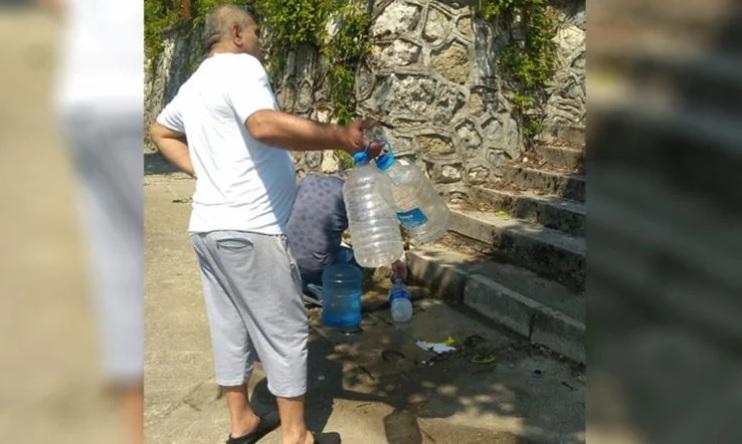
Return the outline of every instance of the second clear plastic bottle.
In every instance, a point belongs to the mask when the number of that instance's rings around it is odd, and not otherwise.
[[[401,225],[407,229],[413,241],[418,244],[430,242],[439,238],[447,231],[450,215],[450,211],[445,202],[436,191],[424,173],[416,166],[396,159],[393,153],[389,152],[378,157],[376,161],[377,168],[385,173],[392,180],[391,189],[394,205]]]

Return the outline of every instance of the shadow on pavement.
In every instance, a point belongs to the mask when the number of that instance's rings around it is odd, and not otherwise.
[[[332,414],[336,399],[357,402],[355,409],[363,410],[366,405],[379,403],[392,409],[382,420],[387,442],[391,444],[414,444],[427,442],[508,443],[541,442],[584,442],[584,383],[574,380],[585,369],[548,356],[527,343],[476,318],[473,314],[434,300],[416,300],[416,315],[411,323],[402,327],[391,324],[386,310],[364,314],[361,334],[347,336],[325,328],[313,317],[308,369],[309,385],[306,404],[307,425],[312,430],[323,430]],[[431,359],[433,355],[416,347],[414,339],[441,340],[448,336],[456,338],[459,347],[456,354],[439,360]],[[254,388],[253,401],[260,405],[276,405],[264,379]],[[474,355],[492,355],[494,362],[486,365],[472,362]]]
[[[157,152],[144,152],[144,175],[169,175],[180,172],[167,161]]]

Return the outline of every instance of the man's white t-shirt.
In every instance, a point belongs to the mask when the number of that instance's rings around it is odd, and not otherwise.
[[[278,108],[265,71],[260,62],[250,55],[223,53],[208,57],[182,86],[176,96],[158,116],[157,122],[170,129],[186,134],[191,159],[197,178],[189,227],[189,232],[206,232],[220,230],[236,230],[275,235],[284,233],[296,192],[295,172],[289,153],[285,150],[261,143],[252,137],[245,127],[246,119],[258,110],[274,110]]]

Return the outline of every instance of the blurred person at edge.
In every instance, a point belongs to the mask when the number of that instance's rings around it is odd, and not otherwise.
[[[143,195],[142,185],[143,163],[143,4],[141,0],[114,2],[107,0],[38,0],[41,6],[57,14],[64,23],[65,35],[57,94],[57,111],[78,181],[79,205],[93,282],[94,302],[100,334],[101,353],[105,375],[119,400],[132,443],[143,443]]]

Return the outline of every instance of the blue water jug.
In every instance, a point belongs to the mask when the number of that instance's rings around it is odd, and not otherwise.
[[[338,328],[354,328],[359,326],[361,318],[362,273],[358,267],[345,263],[336,263],[325,268],[322,275],[323,290],[322,295],[322,323],[326,326]]]

